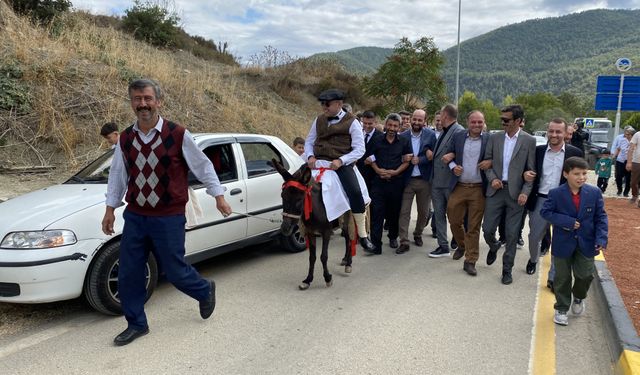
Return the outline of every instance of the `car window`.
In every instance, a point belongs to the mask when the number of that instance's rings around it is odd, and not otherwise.
[[[287,168],[286,161],[283,164],[283,159],[277,150],[272,145],[265,143],[241,143],[241,148],[242,148],[249,178],[272,173],[277,173],[276,169],[271,164],[271,159],[276,159]]]
[[[109,173],[113,157],[113,150],[111,149],[99,157],[65,182],[65,184],[84,183],[95,183],[100,184],[102,183],[107,184]]]
[[[221,183],[237,180],[238,179],[237,168],[231,144],[220,144],[207,147],[202,151],[212,163],[219,179]],[[199,185],[203,185],[190,171],[189,174],[189,186]]]

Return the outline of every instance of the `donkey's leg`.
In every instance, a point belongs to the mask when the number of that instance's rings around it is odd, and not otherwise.
[[[309,289],[310,285],[313,280],[314,266],[316,259],[316,240],[315,235],[312,231],[308,231],[311,232],[307,234],[307,240],[309,244],[309,268],[307,278],[299,285],[299,289],[304,290]]]
[[[331,235],[332,231],[330,229],[323,231],[322,236],[323,240],[322,247],[321,260],[323,268],[323,274],[327,287],[332,286],[332,275],[329,273],[327,261],[328,261],[328,249]]]

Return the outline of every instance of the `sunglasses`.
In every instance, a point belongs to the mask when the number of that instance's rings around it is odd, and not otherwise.
[[[502,123],[508,123],[512,121],[513,120],[515,119],[501,117],[500,119]]]

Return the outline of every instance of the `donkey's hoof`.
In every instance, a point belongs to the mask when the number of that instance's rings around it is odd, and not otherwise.
[[[347,261],[346,259],[342,259],[340,266],[341,264],[341,266],[345,266],[347,265]]]
[[[327,287],[331,287],[333,285],[333,281],[331,280],[329,281],[327,281],[326,284]]]
[[[345,266],[345,273],[351,273],[352,271],[352,266],[347,266],[349,265]]]
[[[302,282],[304,283],[299,284],[299,289],[302,290],[307,290],[310,286],[310,284],[308,283]]]

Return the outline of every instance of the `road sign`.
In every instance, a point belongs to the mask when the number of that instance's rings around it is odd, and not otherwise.
[[[632,64],[630,59],[626,58],[619,58],[616,62],[616,66],[619,71],[623,72],[627,71],[631,68]]]
[[[594,119],[590,118],[586,118],[584,121],[584,127],[587,128],[593,128],[594,126]]]
[[[597,76],[597,85],[596,90],[597,94],[604,94],[609,93],[618,95],[620,87],[621,76]],[[630,94],[640,94],[640,76],[625,76],[624,80],[623,95]]]
[[[595,110],[611,110],[615,111],[618,107],[618,94],[597,94],[595,101]],[[640,111],[640,94],[627,94],[622,96],[621,107],[621,111]]]

